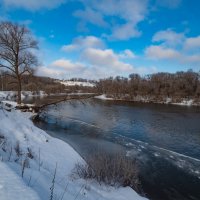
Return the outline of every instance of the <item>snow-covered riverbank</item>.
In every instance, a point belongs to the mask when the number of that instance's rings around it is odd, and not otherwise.
[[[17,92],[15,91],[0,91],[0,100],[11,100],[16,99],[17,95]],[[21,94],[21,98],[24,99],[28,97],[33,97],[38,96],[43,97],[47,95],[44,91],[35,92],[27,91],[22,91]]]
[[[109,97],[105,94],[101,94],[103,95],[95,96],[96,99],[104,100],[121,101],[127,101],[147,103],[151,103],[166,104],[176,105],[185,106],[200,106],[200,102],[196,103],[193,99],[183,99],[179,102],[174,102],[172,98],[166,98],[166,99],[162,101],[158,101],[150,99],[151,98],[139,96],[135,97],[135,99],[131,100],[129,100],[121,98],[117,98]]]
[[[28,199],[33,200],[40,199],[50,199],[51,190],[54,173],[57,164],[57,166],[54,189],[53,188],[54,199],[66,199],[70,200],[75,199],[82,199],[93,200],[97,199],[114,200],[141,200],[146,198],[141,197],[129,187],[116,189],[116,188],[98,185],[95,181],[87,181],[79,179],[75,179],[71,177],[72,170],[77,162],[85,162],[76,151],[66,143],[58,139],[50,137],[46,132],[34,126],[30,118],[33,114],[29,113],[23,113],[14,109],[15,103],[11,103],[13,108],[10,113],[1,108],[0,111],[0,168],[1,175],[0,184],[0,196],[2,200],[21,199],[19,200]]]

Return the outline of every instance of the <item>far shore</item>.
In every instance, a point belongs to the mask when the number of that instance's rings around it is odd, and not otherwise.
[[[134,99],[132,100],[128,99],[107,97],[105,94],[101,94],[103,95],[95,96],[94,98],[102,100],[113,101],[131,102],[146,103],[163,104],[167,105],[171,105],[186,106],[200,106],[200,102],[196,103],[193,99],[188,99],[190,100],[183,99],[182,101],[178,102],[173,102],[171,98],[169,98],[164,101],[149,100],[141,97],[140,99]]]

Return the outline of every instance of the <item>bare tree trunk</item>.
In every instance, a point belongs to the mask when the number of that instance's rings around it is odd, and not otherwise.
[[[18,90],[17,103],[20,104],[21,104],[21,80],[19,76],[18,79]]]

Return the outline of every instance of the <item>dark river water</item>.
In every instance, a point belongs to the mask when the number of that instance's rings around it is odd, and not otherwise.
[[[125,102],[105,101],[93,99],[79,101],[75,100],[61,103],[55,106],[48,106],[40,115],[40,121],[36,122],[36,125],[45,130],[51,135],[67,142],[71,145],[85,158],[92,151],[100,150],[106,153],[116,153],[122,150],[128,156],[138,161],[141,185],[144,195],[150,199],[157,200],[200,200],[200,107],[192,107],[152,104],[145,104]]]

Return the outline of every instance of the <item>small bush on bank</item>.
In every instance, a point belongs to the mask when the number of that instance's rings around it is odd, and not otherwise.
[[[74,169],[73,174],[74,175],[80,177],[78,178],[91,179],[95,179],[98,183],[102,183],[113,186],[118,186],[116,187],[123,186],[129,186],[136,190],[137,191],[139,190],[139,186],[138,171],[135,161],[129,158],[122,154],[118,154],[110,155],[103,153],[95,153],[91,155],[86,160],[87,164],[83,164],[77,163]]]

